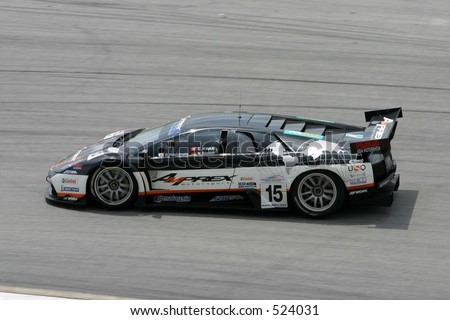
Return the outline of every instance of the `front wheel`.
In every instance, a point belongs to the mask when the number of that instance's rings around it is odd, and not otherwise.
[[[121,209],[130,206],[134,201],[136,197],[137,191],[135,180],[131,173],[124,169],[119,167],[99,167],[92,176],[90,186],[91,194],[95,201],[105,208],[112,209]]]
[[[333,173],[325,171],[312,171],[304,174],[297,178],[294,182],[291,189],[291,195],[292,201],[296,209],[310,217],[317,218],[322,218],[340,209],[345,199],[344,186],[341,180]]]

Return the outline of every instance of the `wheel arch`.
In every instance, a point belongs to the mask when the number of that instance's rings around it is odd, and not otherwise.
[[[300,179],[304,177],[304,176],[313,172],[324,172],[334,176],[339,180],[344,190],[346,190],[346,186],[344,181],[342,177],[338,172],[338,170],[333,170],[333,168],[327,168],[322,167],[318,168],[313,168],[305,170],[300,171],[296,176],[292,178],[291,187]]]

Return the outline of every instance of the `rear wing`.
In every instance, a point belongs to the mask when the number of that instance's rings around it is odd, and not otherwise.
[[[390,150],[390,142],[394,137],[397,125],[397,119],[403,117],[402,108],[396,108],[377,110],[369,111],[365,112],[365,118],[368,123],[369,121],[369,126],[364,129],[363,138],[361,141],[351,143],[350,148],[352,153],[359,153],[384,152]]]
[[[370,122],[368,127],[364,130],[364,136],[363,140],[376,140],[387,139],[390,141],[393,139],[397,125],[397,119],[403,117],[402,110],[401,108],[394,108],[390,109],[377,110],[365,112],[366,121]]]

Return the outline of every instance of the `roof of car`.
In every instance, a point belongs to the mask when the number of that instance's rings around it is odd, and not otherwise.
[[[233,112],[218,112],[214,113],[208,113],[193,115],[186,119],[184,128],[219,127],[226,127],[265,128],[275,131],[282,132],[304,132],[312,134],[322,134],[327,130],[334,130],[338,129],[346,131],[351,131],[364,130],[364,127],[342,124],[327,120],[315,119],[303,117],[261,113]]]

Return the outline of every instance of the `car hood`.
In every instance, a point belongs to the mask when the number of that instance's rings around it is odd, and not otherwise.
[[[93,161],[95,159],[107,154],[115,154],[120,153],[123,149],[122,145],[132,134],[137,133],[143,130],[142,128],[138,129],[129,129],[117,131],[109,134],[95,143],[84,147],[66,156],[53,165],[51,169],[53,171],[61,171],[66,170],[77,164]]]

